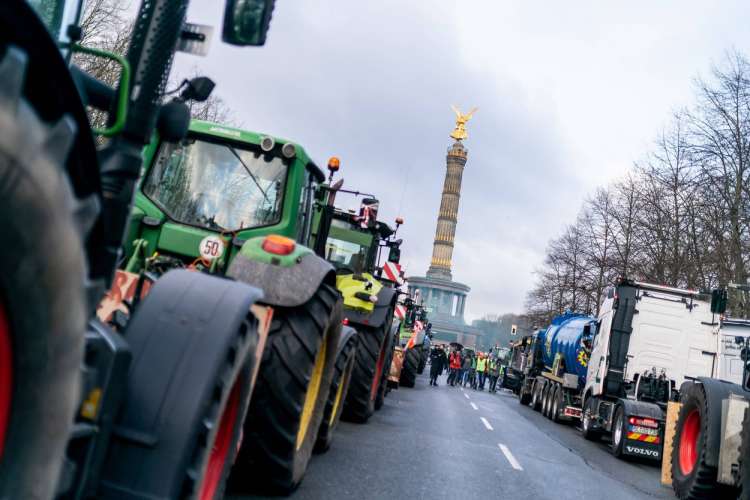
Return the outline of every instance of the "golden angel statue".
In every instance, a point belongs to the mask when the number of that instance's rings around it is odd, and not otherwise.
[[[459,109],[455,106],[451,105],[451,107],[456,115],[456,127],[449,136],[458,141],[465,140],[468,136],[466,129],[466,123],[471,119],[473,115],[479,108],[474,108],[469,112],[465,114],[461,113]]]

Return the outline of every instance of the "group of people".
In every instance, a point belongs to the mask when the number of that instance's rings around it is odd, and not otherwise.
[[[487,382],[489,392],[496,392],[498,381],[502,379],[504,367],[492,349],[487,353],[451,347],[447,353],[443,345],[432,347],[430,355],[430,386],[438,386],[437,378],[444,372],[448,372],[447,384],[451,386],[469,386],[473,389],[483,391]]]

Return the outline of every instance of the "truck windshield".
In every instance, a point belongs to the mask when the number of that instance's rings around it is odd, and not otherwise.
[[[180,143],[165,143],[161,146],[155,162],[143,185],[143,193],[166,212],[168,216],[176,221],[213,230],[230,231],[272,225],[280,220],[284,187],[288,168],[283,159],[260,152],[236,148],[230,145],[191,138]]]

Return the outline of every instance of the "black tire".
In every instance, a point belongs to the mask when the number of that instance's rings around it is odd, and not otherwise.
[[[245,437],[229,482],[229,489],[239,494],[254,491],[288,494],[299,485],[307,468],[324,414],[335,363],[335,357],[341,330],[341,299],[337,289],[322,283],[317,291],[305,304],[295,307],[276,307],[263,356],[257,382],[244,427]]]
[[[741,440],[739,458],[739,479],[738,483],[740,488],[738,500],[750,500],[750,409],[746,408],[744,414],[741,435]]]
[[[427,358],[428,357],[427,352],[425,352],[422,346],[419,346],[418,348],[420,356],[419,360],[419,364],[417,370],[417,374],[422,375],[426,366]]]
[[[252,393],[252,374],[256,366],[257,322],[249,312],[250,305],[261,295],[261,291],[247,285],[195,272],[177,270],[168,273],[158,280],[136,310],[125,332],[133,357],[129,372],[123,408],[116,424],[118,431],[114,434],[108,450],[98,498],[223,498],[224,489],[242,433],[242,425]]]
[[[402,386],[409,388],[413,388],[416,382],[417,370],[419,362],[419,353],[415,348],[405,350],[404,362],[399,383]]]
[[[520,404],[524,406],[528,406],[532,398],[532,394],[525,390],[525,384],[522,382],[519,389],[518,398]]]
[[[623,456],[624,443],[626,439],[627,429],[626,417],[622,406],[617,406],[615,410],[612,428],[611,441],[610,450],[615,457],[620,458]]]
[[[676,495],[681,499],[697,499],[724,498],[727,494],[727,489],[716,482],[717,474],[716,468],[706,464],[706,441],[709,430],[710,412],[703,384],[691,384],[686,387],[681,397],[682,406],[679,412],[673,444],[672,455],[672,485]],[[690,457],[694,460],[690,469]],[[688,448],[693,448],[692,454]]]
[[[0,336],[0,498],[49,498],[53,496],[63,460],[68,437],[79,401],[80,375],[87,311],[85,286],[86,269],[82,229],[76,224],[75,215],[77,204],[63,166],[75,136],[75,124],[66,116],[50,128],[42,123],[22,95],[28,60],[25,52],[15,47],[0,47],[0,233],[4,242],[0,248]]]
[[[318,431],[318,437],[314,449],[315,453],[322,453],[329,449],[335,430],[339,423],[349,385],[354,364],[358,339],[356,331],[352,328],[346,328],[342,333],[337,352],[333,378],[331,384],[323,418]]]
[[[549,418],[550,396],[551,391],[552,393],[552,384],[545,383],[542,392],[542,413],[545,417]]]
[[[556,423],[560,423],[560,417],[559,413],[561,409],[563,402],[563,390],[561,385],[555,383],[552,395],[551,402],[550,417],[552,421]]]
[[[375,328],[362,325],[357,325],[359,340],[354,368],[342,417],[345,420],[358,423],[365,423],[375,411],[375,403],[384,371],[385,362],[389,354],[387,348],[389,344],[388,334],[392,310],[383,324]]]
[[[532,399],[531,404],[534,411],[540,412],[542,407],[542,391],[543,385],[539,383],[538,379],[533,382],[532,391]]]
[[[594,412],[594,398],[590,396],[586,400],[584,404],[583,411],[581,429],[582,427],[582,435],[586,440],[595,441],[600,440],[601,432],[593,428],[592,419]]]
[[[388,392],[388,377],[390,372],[390,368],[393,360],[394,347],[396,342],[394,335],[388,335],[388,339],[389,341],[385,348],[386,348],[387,357],[386,357],[381,376],[380,385],[374,403],[374,407],[376,411],[381,409],[384,403],[385,398]]]

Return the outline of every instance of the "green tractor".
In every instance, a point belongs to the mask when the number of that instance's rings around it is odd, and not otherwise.
[[[189,111],[183,100],[205,98],[205,92],[184,92],[181,99],[163,105],[164,88],[177,46],[200,45],[208,35],[184,22],[189,0],[143,0],[138,13],[126,57],[80,46],[82,0],[5,0],[0,3],[0,227],[5,243],[0,251],[0,498],[221,498],[239,443],[257,366],[258,322],[251,310],[262,291],[242,283],[193,272],[173,271],[151,284],[149,294],[131,305],[130,316],[115,329],[96,318],[95,309],[114,279],[142,161],[142,150],[156,131],[164,140],[181,141],[189,122]],[[273,0],[226,0],[223,40],[236,45],[263,45],[271,16]],[[113,89],[70,64],[72,54],[78,51],[107,59],[122,67],[119,84]],[[86,106],[110,113],[106,129],[92,129],[86,114]],[[98,146],[94,136],[107,136],[106,144]]]
[[[333,173],[338,170],[339,162],[334,156],[329,162],[330,175],[328,184],[321,186],[312,239],[317,253],[333,264],[336,269],[336,286],[343,295],[344,322],[355,327],[359,335],[359,344],[344,411],[344,418],[356,422],[365,422],[383,403],[386,391],[388,371],[391,364],[394,342],[393,319],[398,292],[393,281],[383,278],[379,266],[381,248],[389,248],[388,262],[398,263],[402,240],[395,239],[395,233],[404,220],[397,218],[395,230],[377,219],[378,201],[373,195],[341,189],[342,181],[332,184]],[[335,207],[335,197],[339,194],[350,194],[363,197],[359,212],[343,210]]]
[[[415,386],[417,375],[422,373],[425,367],[427,359],[430,353],[431,325],[427,319],[427,313],[424,307],[411,298],[406,298],[404,302],[405,312],[403,320],[399,324],[398,344],[403,350],[403,363],[400,373],[399,385],[411,388]]]
[[[262,288],[265,296],[259,301],[272,309],[272,320],[244,430],[244,440],[237,459],[239,466],[229,480],[229,489],[239,493],[264,489],[288,494],[300,483],[314,448],[327,450],[340,416],[351,376],[358,337],[351,328],[342,328],[342,309],[335,268],[307,247],[316,220],[314,208],[317,185],[326,178],[302,147],[289,141],[207,122],[192,121],[185,139],[178,142],[155,141],[145,152],[146,166],[137,192],[126,246],[129,257],[123,271],[140,274],[140,279],[176,268],[188,268],[229,277]]]

